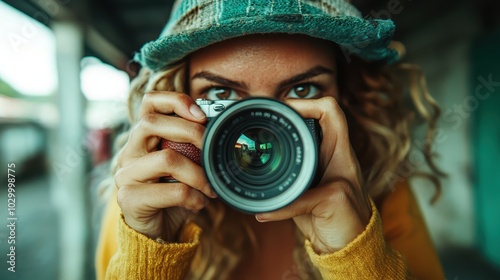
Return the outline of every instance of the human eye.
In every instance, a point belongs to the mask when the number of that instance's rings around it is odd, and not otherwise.
[[[211,87],[206,90],[205,91],[205,98],[211,100],[222,100],[239,99],[240,97],[236,91],[235,90],[228,87]]]
[[[304,84],[300,84],[293,87],[286,95],[287,98],[313,98],[320,94],[320,88],[316,85],[310,83],[306,83]]]

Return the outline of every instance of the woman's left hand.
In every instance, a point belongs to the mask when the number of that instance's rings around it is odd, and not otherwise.
[[[344,114],[334,97],[324,97],[319,99],[289,99],[284,101],[299,112],[303,118],[313,118],[318,120],[323,132],[323,137],[320,149],[320,157],[319,166],[322,177],[318,185],[308,190],[300,197],[288,206],[272,212],[256,214],[257,220],[261,222],[278,221],[292,218],[303,233],[311,242],[315,251],[319,253],[332,253],[343,248],[365,230],[371,215],[371,208],[368,196],[364,188],[359,164],[349,140],[348,127]]]

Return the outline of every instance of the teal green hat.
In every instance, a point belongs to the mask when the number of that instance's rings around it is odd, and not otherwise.
[[[394,32],[394,23],[390,20],[373,19],[363,18],[358,10],[349,3],[343,0],[178,0],[174,5],[170,19],[158,39],[144,45],[134,58],[143,66],[155,71],[175,63],[189,54],[206,46],[232,38],[253,34],[285,33],[290,34],[301,34],[336,42],[347,56],[353,54],[369,61],[383,61],[390,64],[398,60],[398,51],[388,48]]]

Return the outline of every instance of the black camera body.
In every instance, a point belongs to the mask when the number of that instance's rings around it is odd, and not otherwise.
[[[289,106],[277,100],[266,98],[256,97],[237,101],[231,100],[223,100],[217,101],[198,99],[196,103],[207,116],[208,120],[201,153],[201,164],[212,187],[221,199],[238,210],[249,213],[268,212],[284,207],[293,201],[318,181],[317,170],[319,155],[319,148],[322,136],[321,129],[316,119],[304,119]]]

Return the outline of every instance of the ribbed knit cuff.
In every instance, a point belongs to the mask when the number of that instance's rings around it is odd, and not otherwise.
[[[188,271],[199,244],[199,238],[201,230],[198,226],[193,223],[187,224],[183,229],[180,236],[185,243],[160,243],[134,230],[127,225],[122,216],[119,222],[119,245],[118,252],[115,256],[112,274],[118,279],[184,279]]]
[[[368,224],[364,232],[359,235],[344,248],[336,252],[329,254],[317,254],[314,250],[310,241],[306,240],[305,244],[307,252],[312,262],[320,271],[324,279],[407,279],[407,271],[405,262],[402,256],[394,250],[386,243],[383,235],[381,219],[373,201],[371,201],[372,215]]]

